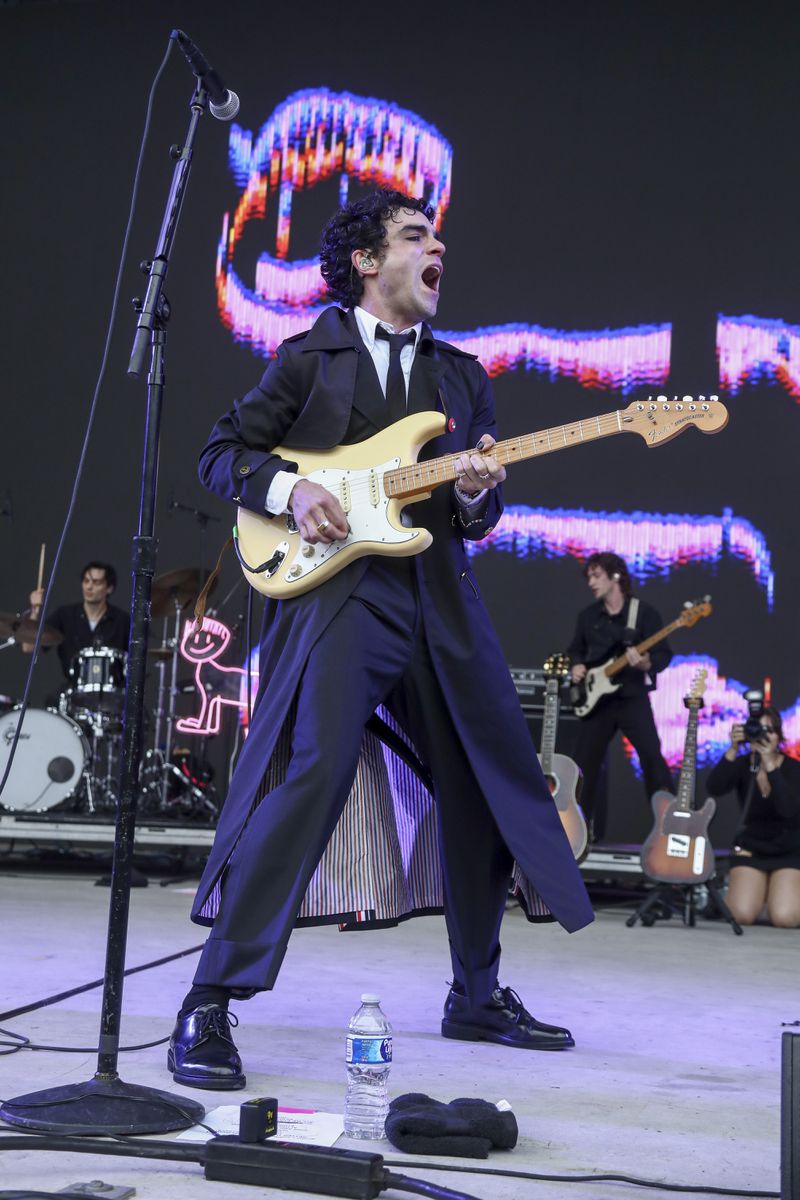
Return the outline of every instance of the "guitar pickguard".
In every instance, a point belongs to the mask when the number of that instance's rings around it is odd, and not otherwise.
[[[309,474],[307,478],[325,488],[339,499],[346,514],[351,531],[347,539],[329,544],[321,543],[314,545],[298,540],[297,546],[282,565],[283,577],[288,581],[300,583],[348,548],[365,544],[384,547],[413,543],[420,535],[417,529],[395,526],[388,517],[390,500],[383,491],[383,474],[400,466],[401,460],[397,457],[367,469],[322,468]]]

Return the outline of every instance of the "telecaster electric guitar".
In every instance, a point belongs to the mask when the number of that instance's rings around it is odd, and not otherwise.
[[[601,666],[590,668],[582,681],[576,685],[580,698],[574,705],[574,711],[578,717],[586,717],[603,697],[612,694],[618,690],[620,684],[614,682],[614,678],[628,665],[627,656],[623,654]],[[688,602],[678,618],[634,647],[642,655],[679,627],[691,627],[702,617],[710,616],[712,609],[709,596],[702,601]]]
[[[583,784],[582,771],[572,759],[555,751],[560,705],[559,692],[561,683],[569,676],[569,659],[558,654],[547,659],[543,667],[547,676],[545,693],[541,743],[541,749],[538,758],[575,857],[579,862],[586,852],[588,840],[587,826],[578,802]]]
[[[408,556],[420,553],[432,543],[432,535],[424,528],[403,526],[400,512],[409,503],[428,498],[435,487],[456,480],[458,454],[417,462],[419,451],[428,441],[446,432],[446,417],[439,412],[424,412],[406,417],[363,442],[340,446],[328,451],[302,451],[279,447],[273,452],[298,462],[298,472],[329,490],[339,500],[352,530],[345,541],[313,545],[303,541],[290,513],[272,518],[239,508],[233,541],[245,575],[253,588],[274,599],[284,599],[301,594],[317,586],[357,558],[369,554]],[[685,397],[671,401],[661,396],[631,403],[627,408],[496,443],[492,452],[500,464],[509,464],[620,433],[639,433],[649,446],[664,444],[693,424],[706,433],[718,432],[727,424],[728,412],[715,396]]]
[[[695,808],[695,788],[698,721],[705,688],[706,670],[697,673],[690,692],[684,699],[689,715],[682,764],[676,797],[665,791],[656,791],[651,800],[656,821],[642,848],[641,863],[646,875],[656,881],[677,884],[703,883],[713,875],[715,868],[714,853],[707,834],[708,826],[715,812],[716,802],[709,796],[701,809]]]

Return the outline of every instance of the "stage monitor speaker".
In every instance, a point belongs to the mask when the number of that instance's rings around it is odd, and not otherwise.
[[[800,1200],[800,1032],[785,1031],[782,1036],[781,1103],[781,1200]]]

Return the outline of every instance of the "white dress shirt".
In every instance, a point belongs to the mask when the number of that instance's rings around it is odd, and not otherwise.
[[[421,337],[422,323],[400,330],[356,305],[353,311],[359,332],[366,348],[372,359],[384,397],[386,393],[386,387],[390,358],[390,345],[388,341],[376,337],[376,328],[380,324],[390,333],[408,333],[413,329],[416,335],[413,343],[409,343],[402,348],[400,358],[407,396],[410,388],[410,378],[417,346]],[[292,472],[277,471],[269,487],[264,508],[274,515],[287,512],[289,500],[293,487],[303,476]],[[472,498],[459,492],[460,501],[471,506],[484,497],[485,491]]]

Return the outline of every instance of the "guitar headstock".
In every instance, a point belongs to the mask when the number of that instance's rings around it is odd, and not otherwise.
[[[652,446],[666,442],[679,434],[690,425],[696,425],[703,433],[714,433],[724,428],[728,421],[728,411],[716,395],[689,395],[669,397],[665,394],[649,395],[646,400],[635,401],[619,413],[623,427],[638,433]]]
[[[686,707],[692,709],[698,709],[702,707],[704,703],[703,699],[706,683],[706,679],[708,673],[706,669],[699,669],[694,677],[689,692],[684,696],[683,701]]]
[[[543,665],[544,672],[547,679],[556,679],[563,682],[570,676],[571,662],[569,656],[559,653],[548,656]]]
[[[710,595],[704,598],[695,602],[687,601],[678,619],[679,624],[690,627],[696,623],[700,618],[709,616],[712,612],[711,599]]]

